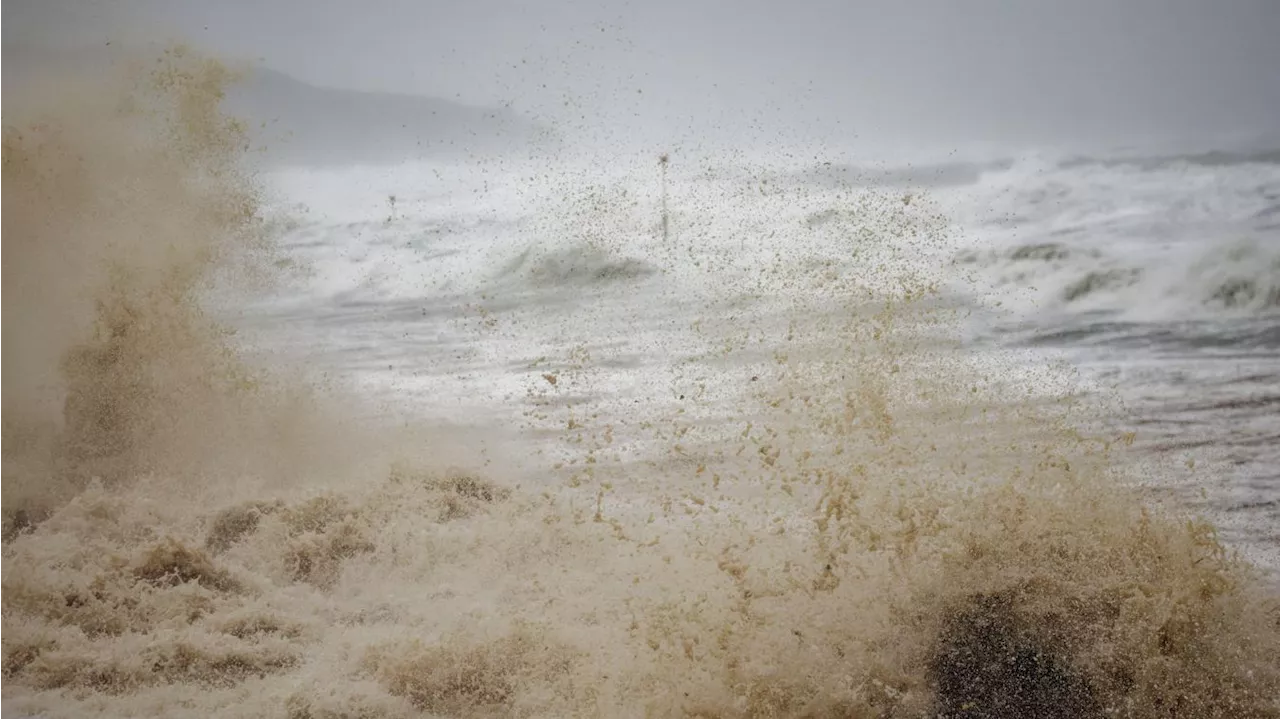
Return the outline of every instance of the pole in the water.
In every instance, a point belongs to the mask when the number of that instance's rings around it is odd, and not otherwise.
[[[661,174],[661,212],[662,234],[664,242],[669,240],[669,225],[668,202],[667,177],[667,169],[669,162],[669,153],[662,153],[659,157],[659,162]]]

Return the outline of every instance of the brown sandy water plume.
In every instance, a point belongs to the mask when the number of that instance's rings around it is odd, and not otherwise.
[[[1089,403],[1035,400],[935,337],[953,318],[932,301],[930,277],[903,271],[887,292],[817,266],[786,281],[815,291],[794,295],[779,326],[732,318],[709,305],[701,339],[723,352],[676,374],[683,383],[722,370],[748,349],[770,348],[723,424],[699,423],[683,411],[641,429],[671,446],[671,461],[624,459],[614,446],[613,419],[567,408],[586,456],[565,481],[549,468],[532,481],[494,464],[477,473],[423,460],[451,443],[432,429],[357,427],[327,398],[240,359],[230,334],[199,306],[203,290],[268,272],[273,256],[253,177],[242,170],[243,133],[216,109],[228,73],[220,65],[180,51],[21,107],[6,115],[4,167],[4,488],[3,667],[6,716],[215,716],[308,718],[446,716],[858,717],[1280,717],[1280,604],[1251,568],[1218,544],[1210,525],[1148,510],[1126,486],[1123,439],[1092,435]],[[868,192],[834,221],[864,244],[930,242],[942,221],[921,200]],[[542,391],[571,393],[579,375],[564,371]]]

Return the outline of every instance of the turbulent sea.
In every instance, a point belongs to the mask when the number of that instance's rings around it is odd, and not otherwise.
[[[245,170],[240,129],[216,114],[221,68],[176,53],[124,104],[102,88],[42,105],[27,124],[6,116],[4,171],[4,716],[408,717],[412,716],[893,717],[1276,717],[1280,706],[1280,157],[1275,152],[1029,156],[909,166],[783,154],[513,158],[334,169]]]

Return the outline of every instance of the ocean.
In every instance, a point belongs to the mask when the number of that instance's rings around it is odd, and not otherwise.
[[[769,148],[748,153],[528,154],[381,166],[245,170],[241,128],[217,115],[221,70],[179,54],[135,106],[92,91],[5,135],[5,364],[4,716],[291,717],[503,716],[710,717],[1280,717],[1280,235],[1280,157],[1273,151],[1082,155],[1016,152],[915,164]]]

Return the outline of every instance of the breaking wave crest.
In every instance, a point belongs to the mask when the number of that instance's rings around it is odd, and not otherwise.
[[[1191,266],[1188,272],[1189,283],[1198,290],[1204,304],[1224,309],[1259,313],[1280,311],[1280,247],[1267,248],[1256,242],[1236,242],[1217,249]]]
[[[504,277],[516,276],[534,287],[552,288],[602,284],[640,279],[654,273],[654,268],[642,260],[631,258],[616,258],[605,252],[591,247],[568,248],[556,250],[542,250],[532,247],[527,249],[507,265],[500,274]]]
[[[1253,238],[1221,243],[1195,255],[1185,255],[1172,261],[1158,254],[1139,258],[1150,260],[1152,265],[1129,265],[1130,257],[1108,255],[1104,250],[1053,242],[1018,245],[1004,251],[962,252],[957,257],[958,265],[977,265],[993,275],[995,284],[1017,287],[1039,287],[1045,295],[1044,307],[1055,309],[1081,309],[1122,313],[1150,319],[1178,319],[1223,316],[1257,316],[1274,314],[1280,307],[1280,251]]]
[[[238,172],[239,130],[215,112],[225,73],[215,64],[178,51],[151,73],[66,94],[5,136],[4,631],[6,710],[41,716],[207,716],[232,706],[240,717],[453,716],[920,717],[1280,717],[1280,606],[1273,590],[1218,542],[1210,525],[1146,509],[1127,488],[1119,456],[1128,439],[1094,435],[1091,404],[1027,400],[1026,387],[927,337],[955,319],[927,303],[933,287],[885,263],[892,291],[871,297],[856,280],[792,302],[783,327],[725,318],[700,331],[717,358],[676,378],[693,388],[737,371],[716,363],[738,350],[770,347],[723,422],[700,421],[696,402],[646,423],[563,412],[575,458],[567,477],[548,467],[532,482],[501,468],[448,470],[433,455],[450,441],[424,430],[411,440],[356,425],[318,397],[240,359],[227,333],[200,308],[200,288],[257,267],[270,255],[251,179]],[[849,217],[896,223],[859,232],[932,243],[930,220],[896,194],[867,194]],[[622,449],[644,432],[668,451],[639,461]],[[544,382],[545,392],[572,392],[572,373]]]

